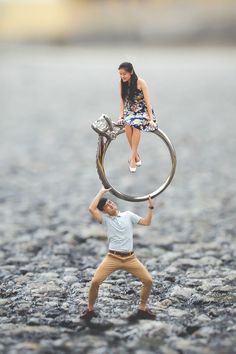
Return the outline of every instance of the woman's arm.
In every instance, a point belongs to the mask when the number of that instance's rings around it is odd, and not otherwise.
[[[153,121],[152,107],[151,106],[150,97],[148,87],[146,83],[143,79],[139,79],[139,80],[141,87],[142,90],[144,95],[144,99],[146,104],[149,118],[148,120]]]
[[[119,120],[122,119],[123,119],[124,111],[124,102],[122,96],[122,91],[121,82],[120,80],[119,86],[120,102],[120,111]]]

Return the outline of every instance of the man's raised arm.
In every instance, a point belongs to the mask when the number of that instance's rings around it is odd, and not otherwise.
[[[112,188],[106,189],[103,187],[102,187],[95,197],[91,203],[89,207],[89,211],[96,220],[100,223],[102,223],[102,214],[97,208],[97,206],[99,202],[103,195],[111,189]]]
[[[150,225],[152,220],[154,205],[152,200],[150,196],[149,195],[148,206],[148,210],[147,215],[143,218],[140,219],[138,223],[138,224],[146,226]]]

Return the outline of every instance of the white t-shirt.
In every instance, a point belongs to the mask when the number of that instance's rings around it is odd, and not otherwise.
[[[108,241],[109,245],[109,249],[112,250],[124,252],[128,252],[133,251],[133,225],[138,223],[141,217],[129,211],[121,212],[116,216],[111,216],[107,214],[103,214],[103,219],[102,223],[106,226]]]

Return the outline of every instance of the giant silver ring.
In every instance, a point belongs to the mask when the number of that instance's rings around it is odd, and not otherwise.
[[[141,196],[134,196],[125,194],[119,191],[113,186],[109,182],[106,176],[104,165],[104,161],[106,152],[111,142],[116,139],[118,135],[124,133],[124,125],[117,124],[113,122],[107,115],[103,114],[99,119],[94,122],[91,126],[94,131],[98,133],[98,142],[96,158],[96,165],[98,174],[101,181],[105,188],[111,188],[110,192],[117,197],[124,200],[132,202],[140,202],[148,200],[150,195],[151,198],[154,198],[164,191],[168,186],[172,180],[174,176],[176,168],[176,155],[175,150],[170,140],[164,132],[157,128],[149,132],[155,134],[163,140],[167,147],[169,151],[171,159],[172,165],[170,173],[167,179],[161,186],[151,193],[147,195]]]

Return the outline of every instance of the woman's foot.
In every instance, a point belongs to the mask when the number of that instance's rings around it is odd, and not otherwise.
[[[139,168],[142,164],[141,160],[139,155],[137,153],[135,160],[137,168],[138,166]]]
[[[135,160],[128,160],[129,165],[129,169],[131,173],[135,173],[136,171],[136,164]]]

